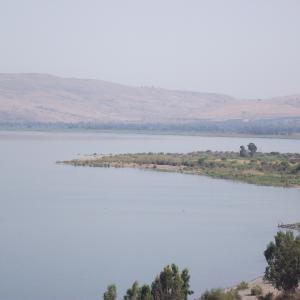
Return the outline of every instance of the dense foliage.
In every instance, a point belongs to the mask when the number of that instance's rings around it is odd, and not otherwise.
[[[281,289],[285,291],[291,291],[295,289],[298,285],[300,280],[300,236],[296,237],[294,236],[293,232],[290,231],[286,232],[278,232],[275,238],[275,242],[271,242],[267,247],[264,253],[265,257],[267,261],[267,265],[265,273],[265,279],[271,282],[277,289]]]
[[[189,280],[191,278],[187,269],[184,269],[180,274],[178,267],[173,264],[170,266],[166,266],[160,274],[161,275],[157,276],[152,284],[152,294],[154,300],[185,300],[194,292],[190,290]]]

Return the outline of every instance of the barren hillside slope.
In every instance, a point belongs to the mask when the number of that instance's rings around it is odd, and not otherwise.
[[[0,122],[85,122],[89,121],[102,122],[133,122],[138,123],[153,122],[162,122],[191,121],[204,119],[215,120],[240,119],[251,119],[289,117],[300,117],[300,95],[281,97],[270,99],[236,99],[227,95],[169,90],[150,87],[132,87],[98,80],[65,78],[42,74],[0,74]]]

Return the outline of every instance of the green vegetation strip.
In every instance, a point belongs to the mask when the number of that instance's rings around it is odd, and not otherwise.
[[[122,168],[127,167],[145,169],[151,169],[159,171],[177,172],[200,175],[205,175],[216,178],[235,180],[260,185],[290,187],[300,187],[300,154],[294,153],[286,153],[284,154],[275,152],[267,153],[262,153],[258,152],[251,156],[241,157],[239,152],[224,152],[198,151],[189,153],[142,153],[130,154],[108,155],[99,155],[95,154],[91,157],[59,162],[76,166],[105,167],[118,167]]]

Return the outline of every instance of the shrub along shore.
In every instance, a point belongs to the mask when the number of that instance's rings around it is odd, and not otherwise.
[[[260,185],[270,186],[291,187],[300,187],[300,154],[296,153],[280,153],[276,152],[266,153],[256,152],[255,154],[242,156],[240,152],[222,152],[214,151],[199,151],[188,153],[139,153],[133,154],[101,155],[95,154],[85,157],[68,161],[59,161],[58,163],[69,164],[75,166],[104,167],[149,169],[153,170],[169,172],[176,172],[199,175],[204,175],[216,178],[227,179]]]

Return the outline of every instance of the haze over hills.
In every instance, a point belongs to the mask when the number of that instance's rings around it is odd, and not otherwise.
[[[220,121],[238,119],[249,120],[300,117],[300,94],[269,99],[237,99],[228,95],[170,90],[151,87],[133,87],[99,80],[66,78],[43,74],[0,74],[0,122],[13,123],[39,122],[52,123],[58,122],[69,123],[87,122],[104,123],[165,123],[197,121],[202,120]]]

